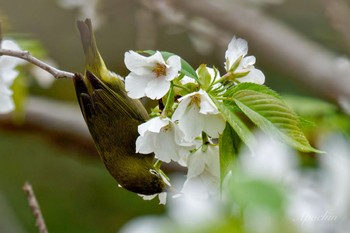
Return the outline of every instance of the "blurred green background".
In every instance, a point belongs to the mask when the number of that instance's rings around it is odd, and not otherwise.
[[[97,157],[89,156],[82,150],[62,147],[48,139],[48,136],[34,130],[29,132],[0,127],[0,232],[37,232],[32,215],[21,187],[28,180],[33,186],[38,198],[50,232],[115,232],[130,219],[145,214],[161,214],[164,210],[163,206],[158,205],[157,200],[147,202],[135,195],[119,188]],[[80,40],[74,22],[80,18],[78,8],[66,9],[61,7],[58,0],[0,0],[0,18],[4,25],[5,36],[24,41],[33,41],[42,47],[31,52],[52,58],[61,69],[73,72],[82,72],[84,61]],[[180,55],[195,67],[202,62],[220,67],[224,60],[223,51],[219,57],[214,51],[203,56],[195,50],[187,33],[177,26],[168,25],[157,21],[156,41],[153,48],[141,48],[137,41],[137,31],[135,15],[137,15],[140,7],[137,1],[109,0],[100,0],[98,7],[105,20],[95,33],[101,53],[110,69],[124,75],[128,74],[123,62],[124,52],[131,49],[153,49],[170,51]],[[319,0],[286,0],[280,5],[264,5],[264,11],[289,25],[311,39],[342,55],[343,48],[334,36],[332,30],[327,22]],[[283,94],[311,95],[306,87],[299,84],[266,67],[259,65],[261,57],[257,57],[257,66],[266,74],[266,85]],[[30,81],[29,93],[37,95],[75,103],[75,95],[71,80],[57,80],[50,89],[41,89],[37,83]],[[84,4],[92,4],[89,0]]]

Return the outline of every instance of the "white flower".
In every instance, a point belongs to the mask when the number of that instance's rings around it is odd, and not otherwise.
[[[1,56],[0,59],[0,113],[7,113],[13,110],[14,108],[14,104],[12,98],[13,91],[10,88],[13,83],[14,79],[18,76],[19,72],[15,70],[16,66],[17,66],[23,63],[23,61],[19,59],[11,57],[5,56]],[[9,40],[5,40],[1,42],[1,47],[5,49],[18,50],[20,50],[19,46],[14,42]]]
[[[259,70],[255,69],[254,65],[256,60],[254,56],[249,56],[245,57],[248,52],[248,46],[247,42],[243,39],[234,37],[229,44],[225,56],[226,61],[225,64],[225,68],[227,72],[233,72],[237,77],[237,82],[251,82],[259,84],[263,84],[265,81],[265,77],[263,73]]]
[[[155,157],[164,162],[168,163],[172,160],[177,162],[183,166],[187,155],[189,154],[190,144],[183,142],[184,134],[177,125],[168,118],[156,117],[138,126],[138,131],[140,135],[136,141],[136,152],[144,154],[155,153]]]
[[[183,194],[189,193],[194,194],[200,199],[207,199],[218,194],[220,181],[220,174],[219,151],[219,147],[215,146],[209,145],[204,152],[200,147],[196,152],[188,156],[188,162],[187,164],[188,168],[187,179],[184,184],[182,191]]]
[[[173,120],[178,122],[180,128],[185,134],[185,141],[192,141],[196,137],[200,135],[202,131],[206,132],[210,136],[214,138],[218,138],[220,133],[222,132],[225,126],[225,121],[209,96],[204,90],[199,90],[198,92],[194,92],[187,95],[179,99],[180,102],[172,117]]]
[[[181,61],[179,56],[174,55],[168,58],[166,62],[164,60],[160,52],[157,51],[154,55],[147,57],[141,55],[133,51],[125,52],[125,65],[131,72],[125,79],[125,87],[128,94],[132,98],[137,99],[146,96],[152,99],[159,99],[163,97],[168,91],[170,87],[170,81],[177,77],[178,73],[181,68]]]

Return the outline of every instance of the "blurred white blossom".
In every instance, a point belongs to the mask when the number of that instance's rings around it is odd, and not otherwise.
[[[253,149],[252,147],[252,151],[246,147],[239,158],[240,166],[243,172],[251,177],[279,182],[293,182],[296,176],[296,169],[298,165],[297,158],[294,151],[286,145],[271,138],[259,131],[256,135],[257,143]]]
[[[193,197],[197,196],[197,199],[207,199],[211,197],[217,196],[219,194],[220,180],[220,172],[219,151],[219,147],[215,146],[209,145],[203,151],[202,148],[197,149],[194,153],[189,155],[187,163],[188,170],[187,174],[187,178],[181,192],[186,196],[188,192]]]
[[[55,80],[50,73],[37,66],[33,66],[31,69],[31,73],[32,73],[35,79],[42,88],[50,88]],[[43,60],[43,62],[54,67],[58,67],[57,66],[56,62],[51,59],[47,59]]]
[[[0,59],[0,113],[7,113],[13,110],[15,106],[12,98],[13,91],[10,89],[15,79],[19,73],[16,69],[17,66],[23,64],[24,62],[17,58],[6,56],[1,56]],[[1,48],[5,49],[16,50],[20,50],[19,46],[13,41],[9,40],[4,40],[1,44]]]
[[[58,0],[58,5],[63,8],[68,9],[76,9],[76,7],[79,11],[79,15],[78,18],[90,18],[93,20],[94,24],[94,29],[96,29],[100,27],[104,21],[104,14],[98,12],[98,5],[100,1],[101,0]]]

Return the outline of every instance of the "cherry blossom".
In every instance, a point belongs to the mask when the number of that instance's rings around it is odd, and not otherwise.
[[[177,162],[182,165],[184,165],[185,158],[189,153],[189,149],[191,148],[191,144],[183,141],[184,134],[177,125],[168,118],[155,117],[143,124],[139,125],[138,130],[140,135],[137,139],[136,144],[136,152],[144,154],[148,154],[154,152],[156,157],[160,160],[168,163],[172,160]]]
[[[175,55],[171,56],[165,61],[161,53],[157,51],[154,55],[147,57],[139,54],[133,51],[125,52],[125,65],[131,72],[125,79],[125,87],[128,94],[132,98],[137,99],[146,96],[152,99],[159,99],[163,97],[169,90],[170,86],[170,81],[177,77],[179,72],[181,68],[181,61],[179,56]]]
[[[187,95],[179,99],[180,102],[172,117],[173,121],[177,121],[180,128],[185,134],[185,140],[190,141],[201,134],[202,130],[210,136],[214,138],[218,138],[220,133],[222,132],[225,126],[225,121],[209,96],[204,90],[199,90],[198,92],[194,92]]]
[[[225,56],[226,61],[225,64],[225,68],[227,72],[231,72],[235,78],[234,82],[251,82],[259,84],[263,84],[265,81],[265,77],[263,73],[259,70],[254,67],[256,60],[255,56],[246,56],[248,52],[248,42],[243,39],[234,37],[229,44]]]

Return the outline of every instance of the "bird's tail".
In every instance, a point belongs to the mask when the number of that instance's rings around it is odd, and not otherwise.
[[[94,74],[100,79],[104,82],[110,82],[110,74],[106,67],[104,62],[98,50],[94,34],[92,27],[91,19],[87,19],[84,21],[77,21],[77,27],[80,33],[80,35],[82,43],[85,56],[86,69],[93,73]]]

